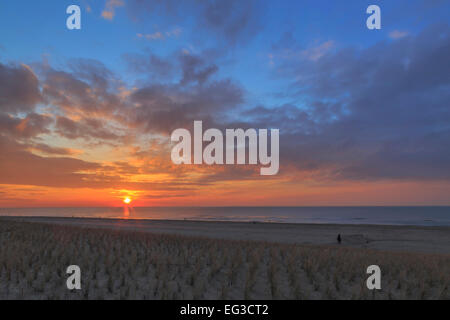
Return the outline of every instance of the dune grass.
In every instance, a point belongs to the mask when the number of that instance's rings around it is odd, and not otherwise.
[[[0,220],[0,299],[450,299],[450,255],[385,252],[373,250],[320,246],[308,246],[259,242],[223,240],[123,231],[119,231]],[[66,268],[70,265],[79,265],[82,272],[82,291],[69,291],[66,287]],[[371,291],[366,288],[366,268],[373,264],[379,265],[382,271],[382,290]]]

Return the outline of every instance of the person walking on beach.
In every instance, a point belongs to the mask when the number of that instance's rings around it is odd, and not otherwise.
[[[341,240],[341,236],[342,235],[338,234],[337,239],[338,244],[341,244],[342,238]]]

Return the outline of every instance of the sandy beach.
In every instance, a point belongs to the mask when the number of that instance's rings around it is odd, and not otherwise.
[[[24,218],[5,217],[1,218],[19,221],[46,223],[91,228],[106,228],[114,230],[128,230],[161,234],[167,234],[210,238],[215,239],[265,241],[270,242],[309,245],[337,245],[336,241],[337,235],[341,234],[343,240],[341,246],[375,249],[386,251],[395,251],[450,254],[450,227],[433,227],[370,225],[291,224],[273,223],[227,222],[184,221],[164,220],[131,220],[109,219],[71,218],[29,217]]]
[[[23,218],[1,217],[0,225],[0,299],[74,299],[79,300],[116,299],[199,299],[373,299],[450,299],[449,285],[450,281],[449,229],[444,227],[414,227],[346,225],[318,225],[218,222],[139,220],[118,220],[71,218]],[[66,288],[67,267],[76,264],[82,271],[82,290],[74,292]],[[382,272],[382,288],[376,292],[369,290],[366,285],[368,265],[379,265]],[[341,245],[336,244],[336,237],[339,232],[344,240]]]

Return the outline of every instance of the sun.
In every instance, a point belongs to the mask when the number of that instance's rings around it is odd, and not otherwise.
[[[128,197],[127,197],[122,201],[126,204],[129,204],[133,201]]]

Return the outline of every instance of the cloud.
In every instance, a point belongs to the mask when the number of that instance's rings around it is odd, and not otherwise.
[[[330,40],[325,42],[324,42],[316,46],[308,48],[304,50],[302,50],[300,54],[307,59],[314,61],[316,61],[325,55],[334,45],[334,41]]]
[[[181,198],[186,197],[190,195],[189,193],[180,193],[170,194],[166,192],[165,192],[161,194],[148,194],[139,196],[139,199],[142,200],[159,200],[164,199]]]
[[[82,151],[69,148],[64,148],[51,146],[47,144],[41,143],[35,143],[37,144],[32,144],[30,147],[31,150],[35,150],[48,155],[70,156],[78,155],[79,154],[83,153]]]
[[[53,123],[52,116],[33,113],[30,113],[26,116],[22,118],[13,116],[8,114],[4,114],[0,113],[0,134],[3,134],[11,136],[15,138],[32,138],[37,136],[41,134],[50,133],[48,126]]]
[[[87,186],[86,179],[92,176],[92,172],[100,167],[98,164],[86,162],[81,160],[70,158],[52,158],[37,156],[25,150],[23,146],[4,138],[0,137],[0,145],[4,153],[0,157],[0,184],[33,185],[60,187],[78,187]]]
[[[201,10],[203,19],[202,23],[205,27],[210,28],[216,32],[224,36],[227,41],[231,44],[235,44],[247,40],[256,34],[262,26],[260,23],[260,11],[265,5],[259,1],[248,0],[244,2],[237,0],[222,1],[218,0],[216,1],[203,2],[204,6]]]
[[[182,33],[182,29],[177,27],[178,28],[174,28],[172,31],[168,31],[165,33],[167,37],[179,37]]]
[[[174,29],[163,33],[159,31],[150,34],[146,34],[138,33],[136,37],[141,38],[152,41],[153,40],[163,40],[167,38],[177,37],[182,33],[182,29],[180,28],[176,28]]]
[[[129,71],[140,74],[144,74],[161,82],[170,78],[174,75],[176,67],[171,59],[166,58],[158,56],[152,53],[147,54],[124,54],[123,57],[127,65]]]
[[[209,64],[202,57],[189,54],[182,54],[180,57],[183,74],[181,81],[181,84],[193,83],[197,83],[201,84],[206,82],[212,75],[218,71],[217,65],[213,64]]]
[[[112,140],[118,142],[121,140],[122,136],[114,132],[118,131],[110,128],[108,122],[97,118],[84,118],[78,121],[75,121],[65,117],[58,117],[56,121],[56,133],[66,138],[72,139],[76,139],[80,138],[88,140],[92,139],[103,140]]]
[[[233,46],[239,44],[244,44],[250,40],[260,31],[263,26],[261,22],[262,16],[265,6],[261,1],[253,0],[241,1],[237,0],[219,1],[221,0],[205,1],[188,0],[184,1],[170,0],[161,1],[139,0],[132,0],[127,3],[128,12],[134,20],[151,19],[153,15],[164,16],[165,24],[182,25],[184,22],[195,21],[195,29],[200,33],[214,34],[214,38],[220,39],[220,43]]]
[[[450,64],[449,25],[435,25],[414,36],[405,37],[400,41],[384,41],[367,48],[336,48],[331,41],[318,42],[307,49],[294,43],[287,49],[296,54],[294,58],[281,60],[273,70],[289,84],[282,92],[291,102],[279,105],[248,105],[246,90],[232,78],[221,78],[218,57],[214,52],[188,53],[175,52],[164,57],[152,53],[123,55],[129,70],[145,78],[127,86],[112,72],[98,61],[85,59],[72,60],[64,67],[57,69],[49,65],[33,66],[0,65],[0,83],[9,88],[0,97],[0,139],[2,151],[0,158],[0,183],[93,188],[129,188],[173,191],[175,196],[224,181],[256,181],[260,178],[252,167],[176,167],[171,164],[168,137],[175,128],[191,128],[194,120],[203,120],[205,128],[281,128],[280,147],[281,169],[279,179],[293,179],[315,183],[351,180],[450,180],[450,151],[444,147],[450,145]],[[111,153],[120,154],[122,160],[95,162],[78,159],[76,149],[55,147],[50,141],[61,139],[80,140],[103,147],[111,145]],[[286,47],[280,43],[272,49],[281,53]],[[146,181],[154,176],[161,177],[159,181]],[[45,110],[35,106],[45,101]]]
[[[241,88],[229,80],[223,80],[201,85],[197,84],[186,89],[180,85],[153,85],[144,87],[137,90],[130,96],[130,100],[134,106],[133,110],[130,114],[129,120],[136,125],[140,127],[145,131],[150,132],[167,134],[171,133],[174,129],[182,127],[191,127],[194,120],[204,120],[208,125],[213,125],[217,119],[223,118],[226,113],[240,105],[243,101],[243,93]]]
[[[409,35],[410,34],[406,31],[405,31],[394,30],[390,32],[389,35],[390,38],[395,40],[403,38]]]
[[[213,61],[216,57],[216,53],[209,51],[197,54],[177,51],[166,57],[158,56],[152,53],[146,54],[126,54],[122,56],[131,72],[143,74],[155,82],[163,83],[163,80],[178,81],[181,86],[196,84],[203,84],[207,82],[220,70],[217,64]]]
[[[33,145],[21,144],[0,135],[0,147],[2,151],[0,155],[0,185],[22,185],[65,188],[116,189],[166,191],[185,191],[193,190],[200,185],[192,181],[172,180],[149,182],[135,181],[129,178],[130,174],[145,173],[141,168],[135,167],[118,162],[109,164],[85,161],[69,157],[50,157],[33,154],[29,149],[36,148],[42,148],[53,154],[64,153],[62,149],[48,148],[42,145]]]
[[[298,60],[304,61],[307,60],[315,62],[327,54],[331,53],[336,46],[335,41],[331,40],[322,42],[317,40],[308,46],[305,46],[298,43],[291,32],[286,32],[281,35],[280,39],[272,44],[271,51],[268,55],[270,65],[273,66],[278,62],[283,63],[286,61],[291,61],[298,64]]]
[[[39,82],[36,76],[31,69],[31,68],[25,65],[5,65],[0,63],[0,112],[9,112],[14,113],[32,111],[37,104],[43,100],[38,85]]]
[[[136,35],[140,38],[144,38],[148,40],[159,40],[164,39],[164,35],[160,32],[159,31],[151,34],[143,34],[139,33]]]
[[[179,69],[177,81],[166,84],[147,83],[128,90],[119,79],[100,62],[87,59],[70,59],[65,67],[55,69],[49,64],[34,64],[36,74],[27,67],[8,67],[4,82],[8,84],[8,76],[21,78],[23,88],[17,82],[17,89],[10,92],[0,115],[0,142],[3,154],[0,158],[0,184],[17,184],[52,187],[83,188],[118,188],[141,189],[150,188],[156,191],[188,192],[213,182],[189,178],[190,169],[175,167],[166,157],[170,147],[167,138],[172,129],[181,126],[190,127],[194,119],[204,119],[212,123],[225,115],[227,111],[238,107],[243,101],[243,90],[229,79],[211,79],[217,68],[206,55],[186,55],[175,53],[172,61],[152,56],[133,56],[128,60],[141,72],[151,69],[158,74],[164,73],[167,68],[172,70]],[[73,144],[83,144],[86,148],[85,155],[92,160],[92,154],[109,147],[110,152],[117,152],[129,157],[130,162],[87,161],[76,158],[82,153],[72,148],[62,148],[53,145],[47,141],[63,142],[74,139]],[[135,139],[147,142],[144,138],[152,135],[160,136],[166,142],[157,146],[153,141],[147,152],[129,152]],[[36,98],[25,107],[16,101],[29,101],[21,96],[29,91],[29,81],[23,81],[31,78]],[[166,177],[161,181],[142,182],[133,180],[136,175],[162,175]],[[210,176],[211,171],[198,168],[199,176]],[[44,105],[37,113],[35,105],[38,101]],[[147,64],[138,68],[145,57]],[[10,108],[15,102],[18,107]]]
[[[117,81],[114,74],[101,62],[93,59],[79,58],[77,59],[72,59],[68,61],[68,68],[71,72],[73,76],[87,82],[91,85],[105,90],[112,87],[112,83]]]
[[[68,70],[56,70],[49,66],[44,66],[41,71],[42,75],[42,93],[47,103],[56,106],[66,113],[75,116],[100,116],[111,119],[121,107],[123,102],[123,98],[120,94],[119,90],[123,84],[115,78],[113,74],[99,62],[94,60],[78,59],[69,62],[68,66]]]
[[[107,0],[105,7],[101,14],[102,17],[107,20],[113,20],[115,16],[116,7],[117,8],[124,6],[124,1],[122,0]]]
[[[173,130],[180,127],[191,127],[194,120],[203,120],[207,123],[213,125],[220,118],[224,119],[229,111],[239,108],[244,101],[244,91],[242,87],[230,79],[219,79],[218,74],[219,67],[213,62],[215,55],[211,52],[206,52],[199,54],[186,54],[177,52],[164,58],[151,54],[128,54],[123,56],[130,70],[143,75],[149,79],[130,94],[127,100],[127,118],[133,127],[138,127],[147,132],[167,135]]]
[[[320,173],[324,179],[344,180],[349,179],[363,180],[386,179],[450,179],[450,151],[442,146],[450,145],[450,73],[450,59],[450,28],[446,25],[434,25],[414,37],[405,38],[402,42],[382,42],[365,49],[343,48],[314,61],[290,61],[277,71],[294,80],[290,86],[304,102],[300,108],[293,106],[283,106],[251,110],[253,117],[251,125],[282,128],[281,139],[281,164],[296,166],[300,170]]]

